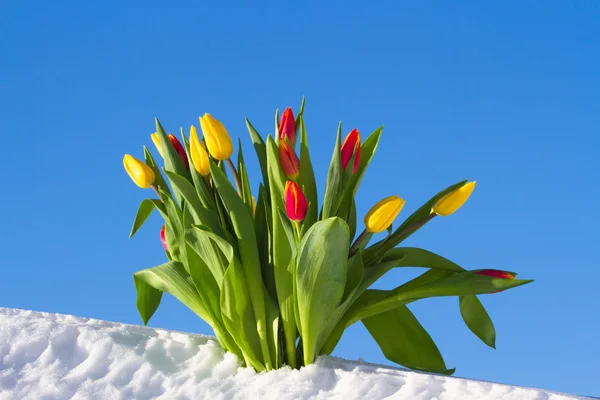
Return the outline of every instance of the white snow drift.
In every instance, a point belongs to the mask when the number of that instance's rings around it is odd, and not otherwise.
[[[241,368],[235,356],[222,350],[214,338],[203,336],[63,315],[0,308],[0,400],[100,399],[104,400],[157,399],[278,399],[440,399],[521,399],[552,400],[584,398],[539,390],[412,372],[369,364],[352,362],[330,357],[320,357],[316,364],[299,370],[284,369],[272,372],[258,374],[247,368]]]

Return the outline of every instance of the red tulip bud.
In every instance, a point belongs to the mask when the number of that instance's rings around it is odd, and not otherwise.
[[[352,157],[356,150],[353,169],[352,174],[356,173],[360,162],[360,135],[358,129],[353,129],[346,137],[342,145],[341,150],[341,155],[342,169],[345,170]]]
[[[295,119],[292,110],[289,106],[283,113],[280,124],[279,128],[280,140],[282,141],[286,139],[288,140],[290,144],[294,145],[295,141]]]
[[[299,162],[298,158],[294,151],[288,143],[283,139],[279,144],[279,154],[280,164],[283,171],[287,178],[295,181],[298,177],[300,173],[300,169]]]
[[[163,246],[166,252],[167,250],[168,252],[168,248],[165,236],[165,227],[164,224],[160,231],[160,239]]]
[[[308,208],[308,204],[304,194],[298,185],[295,182],[287,180],[285,187],[285,199],[286,211],[288,218],[292,221],[297,222],[301,221],[305,218]]]
[[[187,156],[185,151],[182,145],[178,139],[172,134],[169,134],[169,138],[172,144],[182,160],[183,163],[186,169],[189,169],[189,164]]]
[[[481,270],[475,271],[475,275],[476,274],[487,276],[494,278],[505,279],[515,279],[515,275],[509,272],[505,271],[498,270],[492,269],[483,269],[485,270]],[[502,291],[501,289],[500,291],[494,292],[492,293],[497,293]]]

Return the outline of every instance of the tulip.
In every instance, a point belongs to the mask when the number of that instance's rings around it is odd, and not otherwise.
[[[300,169],[299,162],[298,158],[294,151],[288,143],[283,139],[279,144],[279,154],[280,164],[283,171],[287,178],[295,181],[298,177],[300,173]]]
[[[126,154],[123,159],[124,166],[128,174],[135,184],[142,188],[148,188],[153,185],[155,180],[155,176],[154,172],[150,167],[140,160],[128,154]]]
[[[515,279],[515,275],[509,272],[500,270],[490,269],[483,269],[485,270],[481,270],[475,271],[475,274],[487,276],[495,278],[504,279]]]
[[[185,167],[189,170],[189,163],[184,148],[180,142],[173,134],[169,134],[168,137],[172,144],[175,149],[179,155]],[[162,153],[162,148],[159,135],[155,132],[155,133],[151,134],[151,138],[160,155],[164,158],[163,151]]]
[[[467,200],[469,198],[475,187],[476,183],[475,181],[467,183],[461,187],[447,194],[437,201],[433,207],[433,212],[438,215],[443,216],[448,216],[452,214],[460,208]]]
[[[179,155],[186,169],[189,169],[189,162],[184,148],[180,142],[173,134],[169,134],[169,139],[171,142],[173,146]]]
[[[252,206],[253,216],[256,212],[256,200],[254,196],[251,196]]]
[[[505,271],[490,269],[486,269],[482,270],[479,270],[474,272],[475,274],[482,275],[494,278],[514,280],[515,279],[515,275],[509,272]],[[497,291],[491,293],[498,293],[503,291],[501,290]]]
[[[166,252],[167,250],[168,252],[168,248],[165,236],[165,227],[164,224],[160,231],[160,239],[163,246]]]
[[[214,118],[209,114],[205,112],[204,116],[199,118],[201,127],[208,150],[212,157],[218,160],[225,160],[229,159],[233,152],[233,144],[227,131],[221,122]]]
[[[364,222],[367,232],[378,233],[388,229],[403,207],[406,201],[397,196],[391,196],[382,200],[372,207],[365,217]]]
[[[159,136],[158,137],[158,133],[154,132],[156,133],[151,134],[151,138],[160,155],[164,158],[164,156],[162,152],[162,149]]]
[[[356,150],[353,169],[352,174],[356,173],[360,162],[360,135],[358,129],[353,129],[346,137],[342,145],[341,150],[341,155],[342,169],[345,170]]]
[[[210,173],[210,167],[208,154],[204,146],[200,141],[198,137],[196,128],[192,125],[190,129],[190,151],[191,155],[192,163],[197,172],[202,176],[208,176]]]
[[[292,109],[289,107],[285,109],[281,118],[279,129],[280,140],[283,141],[287,139],[290,144],[294,145],[295,141],[295,121]]]
[[[305,196],[299,186],[295,182],[287,180],[284,192],[285,198],[286,212],[289,219],[294,222],[298,222],[302,221],[305,217],[308,209],[308,204]]]

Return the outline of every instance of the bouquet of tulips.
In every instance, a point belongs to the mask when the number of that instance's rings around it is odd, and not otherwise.
[[[515,279],[516,273],[490,269],[466,270],[451,261],[421,248],[396,246],[437,216],[449,216],[464,204],[474,190],[475,182],[461,181],[439,192],[393,230],[392,225],[406,201],[395,195],[376,203],[364,218],[364,229],[358,221],[354,198],[361,180],[377,148],[383,128],[378,128],[363,141],[355,128],[342,140],[342,126],[340,122],[321,207],[311,162],[303,114],[304,100],[295,118],[290,107],[280,116],[276,112],[274,137],[268,136],[266,142],[246,118],[246,123],[262,172],[262,184],[251,186],[240,144],[236,161],[232,161],[234,146],[224,125],[208,113],[200,118],[202,139],[193,125],[187,137],[181,128],[181,141],[165,131],[158,120],[152,139],[164,163],[162,169],[148,149],[144,147],[145,162],[125,154],[124,166],[131,179],[142,188],[152,188],[157,197],[142,200],[130,234],[134,234],[155,209],[166,220],[160,234],[168,262],[136,272],[134,276],[139,312],[145,325],[159,306],[163,292],[173,295],[212,327],[221,346],[239,357],[245,365],[259,371],[276,369],[286,365],[295,368],[312,363],[319,354],[331,354],[347,327],[359,321],[364,324],[389,360],[413,369],[445,374],[451,374],[431,337],[408,308],[408,304],[428,297],[457,296],[463,320],[472,332],[492,348],[495,344],[495,327],[477,295],[497,292],[531,282]],[[369,288],[391,268],[419,267],[426,270],[420,275],[390,291]],[[387,231],[386,236],[371,244],[372,235]],[[258,188],[256,199],[251,193]]]

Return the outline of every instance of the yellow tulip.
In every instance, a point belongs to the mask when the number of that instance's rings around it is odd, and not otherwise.
[[[227,131],[221,122],[214,118],[206,112],[204,116],[199,118],[201,127],[208,150],[212,156],[217,160],[226,160],[233,154],[233,144]]]
[[[162,149],[160,139],[158,135],[158,133],[154,132],[156,133],[151,134],[151,138],[160,155],[164,158],[163,154],[162,153]]]
[[[251,196],[252,204],[252,206],[253,214],[257,213],[256,212],[256,200],[254,196]]]
[[[209,161],[208,154],[204,146],[200,141],[198,137],[196,128],[192,125],[190,128],[190,151],[193,165],[196,170],[200,175],[204,176],[208,176],[210,173],[210,166]]]
[[[142,188],[148,188],[154,184],[155,179],[155,175],[153,170],[147,165],[143,162],[128,154],[126,154],[123,159],[124,166],[128,174],[135,184]]]
[[[440,216],[449,216],[460,208],[467,200],[469,198],[475,187],[476,183],[475,181],[467,183],[461,187],[447,194],[437,201],[433,207],[433,212]]]
[[[389,227],[400,212],[406,201],[397,196],[391,196],[382,200],[372,207],[365,217],[364,220],[365,225],[368,232],[376,233],[384,231]]]

